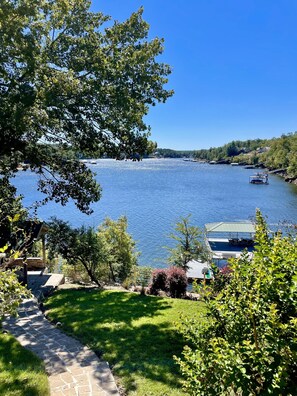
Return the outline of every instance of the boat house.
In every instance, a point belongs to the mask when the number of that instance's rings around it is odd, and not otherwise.
[[[209,223],[205,225],[206,237],[206,244],[211,253],[212,258],[217,265],[220,266],[224,265],[229,258],[235,258],[239,257],[244,249],[245,249],[252,255],[254,248],[255,225],[249,221],[240,221],[236,222],[223,222]]]

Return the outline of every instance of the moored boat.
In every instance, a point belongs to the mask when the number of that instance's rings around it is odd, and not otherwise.
[[[269,184],[268,178],[268,174],[266,173],[257,173],[251,176],[250,175],[249,182],[252,184]]]

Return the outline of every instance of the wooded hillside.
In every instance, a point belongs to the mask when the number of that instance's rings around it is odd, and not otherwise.
[[[225,145],[220,147],[201,150],[196,151],[194,155],[197,160],[234,162],[265,166],[271,170],[278,169],[283,169],[286,176],[293,178],[297,178],[297,132],[282,135],[280,138],[275,138],[268,140],[261,140],[261,139],[242,141],[233,141]]]

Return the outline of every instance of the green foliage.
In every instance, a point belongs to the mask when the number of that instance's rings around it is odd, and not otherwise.
[[[78,269],[84,268],[91,281],[95,282],[99,286],[108,281],[121,282],[125,280],[130,274],[133,267],[137,265],[137,258],[138,254],[135,250],[135,243],[127,231],[127,218],[121,217],[117,222],[107,218],[99,227],[97,232],[91,227],[87,228],[83,226],[79,228],[73,228],[66,222],[54,218],[49,224],[48,245],[50,256],[61,255],[68,265],[74,266],[78,266]]]
[[[39,175],[38,189],[47,195],[46,200],[53,199],[65,205],[71,197],[81,211],[90,213],[90,203],[100,198],[100,189],[93,178],[93,174],[73,153],[99,156],[104,154],[113,158],[139,159],[152,147],[148,140],[150,128],[144,123],[143,118],[148,112],[150,107],[167,100],[174,92],[164,89],[171,67],[156,60],[163,51],[163,40],[158,38],[148,41],[149,26],[142,18],[143,8],[132,14],[127,21],[110,23],[110,17],[90,11],[91,1],[81,0],[44,0],[40,1],[22,0],[2,0],[0,10],[0,174],[9,175],[15,172],[19,163],[27,161],[31,169]]]
[[[13,241],[15,241],[17,237],[17,233],[20,229],[19,224],[23,222],[27,217],[27,211],[22,208],[21,201],[22,197],[16,195],[16,188],[11,185],[8,177],[0,177],[0,189],[1,193],[0,200],[0,248],[3,248],[7,243],[9,248]],[[9,249],[5,252],[9,254]]]
[[[122,282],[130,275],[132,270],[137,264],[137,258],[139,253],[135,251],[135,242],[127,230],[128,225],[126,216],[122,216],[116,221],[106,218],[102,224],[98,228],[97,236],[104,244],[107,248],[107,252],[105,260],[109,268],[111,279],[115,282]]]
[[[188,157],[186,158],[193,157],[193,156],[195,152],[190,150],[175,150],[163,148],[158,148],[154,151],[156,151],[156,155],[159,156],[166,158],[181,158]]]
[[[297,132],[281,136],[281,137],[268,140],[259,140],[261,139],[242,141],[233,141],[221,147],[215,148],[211,148],[208,150],[199,150],[195,152],[195,157],[198,159],[210,161],[214,160],[217,161],[224,160],[228,162],[234,161],[240,163],[240,162],[255,165],[261,164],[270,169],[282,169],[287,176],[291,178],[297,178]],[[269,149],[263,150],[264,147]]]
[[[19,305],[22,301],[24,297],[29,297],[31,294],[28,289],[20,284],[14,271],[5,271],[0,268],[0,324],[4,317],[12,315],[17,315],[17,309]]]
[[[54,257],[57,255],[61,255],[63,259],[65,259],[69,265],[74,265],[79,264],[83,266],[91,281],[95,282],[98,286],[102,286],[101,280],[107,271],[107,265],[105,262],[106,253],[107,249],[103,241],[98,238],[95,231],[92,227],[87,228],[83,226],[79,228],[73,228],[66,222],[54,218],[49,224],[49,229],[47,241],[50,257]]]
[[[70,265],[66,263],[63,263],[61,267],[61,271],[70,282],[74,283],[87,284],[90,282],[90,278],[83,265],[79,263],[77,263],[74,265]]]
[[[227,265],[221,268],[219,268],[214,264],[211,265],[211,269],[214,279],[214,281],[211,286],[210,292],[212,296],[215,296],[220,292],[225,289],[225,288],[229,283],[231,281],[232,277],[233,270]]]
[[[175,232],[170,234],[169,237],[175,241],[175,247],[173,248],[166,247],[170,254],[168,258],[168,262],[187,271],[188,269],[187,263],[192,259],[198,259],[207,260],[209,255],[205,247],[203,235],[202,231],[196,226],[191,226],[190,221],[191,214],[186,217],[181,217],[180,221],[178,221],[174,229]]]
[[[250,153],[255,151],[259,148],[267,146],[269,141],[260,139],[254,139],[256,140],[238,141],[233,141],[224,145],[220,147],[215,148],[205,149],[195,151],[195,155],[194,156],[198,159],[210,161],[214,160],[217,161],[229,159],[235,156],[243,155],[247,153]],[[246,161],[249,157],[245,157]]]
[[[5,270],[5,266],[3,264],[0,268],[0,325],[5,316],[13,315],[17,316],[17,310],[24,297],[28,297],[32,295],[27,288],[20,284],[15,271]],[[15,223],[18,223],[24,212],[23,210],[18,213],[19,208],[18,200],[13,200],[13,202],[10,206],[7,200],[6,192],[12,193],[14,199],[15,190],[11,188],[4,189],[4,196],[0,197],[0,202],[3,203],[3,207],[1,207],[0,212],[3,217],[0,219],[1,227],[0,227],[2,238],[1,237],[0,253],[6,255],[5,261],[13,260],[21,253],[18,251],[12,251],[9,240],[6,237],[15,238],[16,234]],[[9,209],[11,209],[11,215],[7,214]]]
[[[207,321],[202,324],[194,320],[188,321],[183,329],[184,336],[188,338],[188,346],[184,349],[183,358],[177,360],[185,379],[184,385],[190,395],[292,395],[296,394],[297,350],[296,332],[297,328],[297,242],[290,237],[275,236],[270,238],[265,222],[261,214],[257,212],[256,250],[252,259],[245,255],[238,259],[234,259],[229,263],[232,270],[231,278],[217,295],[207,299]]]
[[[238,147],[236,145],[234,141],[230,142],[232,143],[227,144],[226,149],[226,153],[228,157],[232,157],[238,155],[240,151]]]
[[[152,274],[153,269],[150,267],[138,266],[134,266],[131,271],[130,275],[122,282],[122,286],[128,289],[132,287],[141,286],[142,290],[144,290],[144,288],[148,286],[151,280]]]
[[[283,134],[280,138],[272,140],[269,152],[265,153],[264,160],[264,164],[271,169],[282,169],[287,170],[288,176],[293,177],[297,177],[296,154],[297,156],[297,134],[296,132],[292,134],[284,135]]]

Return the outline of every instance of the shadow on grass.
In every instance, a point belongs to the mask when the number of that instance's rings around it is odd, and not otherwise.
[[[172,318],[169,311],[172,307],[171,300],[122,292],[103,292],[83,290],[64,290],[50,298],[46,305],[50,310],[50,319],[62,321],[63,330],[74,335],[97,352],[101,352],[103,356],[114,368],[115,374],[121,378],[127,391],[136,390],[135,378],[139,377],[162,383],[171,388],[180,388],[180,380],[177,367],[173,360],[173,355],[180,355],[184,344],[180,334],[174,329],[173,322],[179,319],[177,314]]]
[[[71,317],[93,324],[100,322],[101,324],[113,322],[116,323],[124,322],[127,324],[142,317],[154,317],[164,310],[170,308],[170,304],[164,299],[152,298],[148,296],[142,296],[135,293],[121,292],[112,292],[100,291],[92,289],[81,289],[77,290],[62,290],[52,298],[49,299],[50,304],[50,308],[53,312],[57,309],[61,313],[67,313],[68,316],[71,312]]]
[[[136,390],[135,375],[165,384],[171,388],[176,388],[180,386],[180,379],[178,376],[178,371],[173,359],[174,354],[180,355],[183,346],[179,334],[170,328],[171,324],[167,323],[162,323],[162,325],[148,324],[143,324],[135,328],[125,326],[98,334],[98,341],[93,347],[100,347],[103,343],[103,348],[108,347],[107,343],[112,339],[118,339],[118,342],[114,342],[112,354],[109,356],[114,366],[115,371],[118,376],[123,379],[125,388],[129,391]]]
[[[21,346],[12,336],[4,334],[0,334],[0,395],[11,396],[44,396],[49,395],[48,381],[44,370],[43,363],[34,355],[29,351],[21,347]]]

